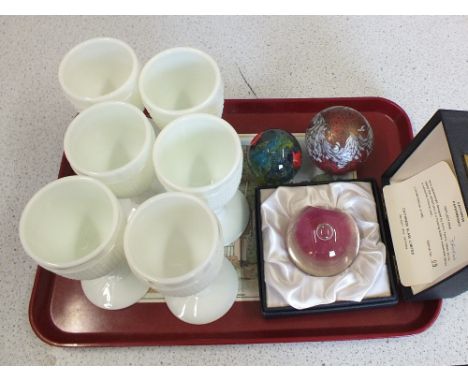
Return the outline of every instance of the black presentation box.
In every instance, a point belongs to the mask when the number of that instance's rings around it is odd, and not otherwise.
[[[378,221],[380,228],[381,238],[387,249],[386,262],[391,293],[386,297],[366,298],[360,302],[344,301],[320,305],[310,308],[298,310],[290,306],[278,307],[271,307],[267,306],[264,262],[263,258],[262,217],[261,211],[262,195],[266,190],[277,188],[273,186],[261,186],[256,188],[255,203],[259,286],[262,312],[267,317],[340,311],[387,306],[396,304],[399,299],[412,300],[428,300],[448,298],[456,296],[468,290],[468,261],[463,263],[448,276],[434,281],[421,290],[414,290],[410,287],[403,286],[398,268],[398,261],[395,253],[383,190],[379,188],[375,179],[356,179],[352,180],[340,180],[335,182],[370,182],[376,204]],[[441,162],[447,163],[455,175],[462,197],[462,201],[458,207],[458,212],[466,214],[468,202],[468,111],[439,110],[435,114],[382,176],[382,188],[395,182],[404,181]],[[316,182],[313,183],[289,184],[281,187],[313,186],[330,182]],[[468,223],[461,218],[462,229],[468,238]],[[461,256],[465,259],[468,251],[468,247],[463,249]]]

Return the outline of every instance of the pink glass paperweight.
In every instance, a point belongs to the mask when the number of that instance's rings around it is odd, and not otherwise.
[[[310,206],[303,209],[289,225],[287,233],[287,244],[290,257],[294,264],[305,273],[315,276],[334,276],[342,272],[350,266],[358,254],[360,241],[359,232],[356,222],[349,214],[337,209]]]

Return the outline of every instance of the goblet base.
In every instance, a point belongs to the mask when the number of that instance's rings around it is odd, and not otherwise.
[[[81,285],[84,293],[88,300],[98,307],[109,310],[116,310],[128,307],[136,303],[145,295],[148,290],[148,285],[144,282],[136,278],[130,270],[125,261],[120,266],[104,276],[97,279],[89,280],[82,280]]]
[[[233,198],[220,210],[215,212],[219,220],[222,227],[224,243],[224,246],[231,244],[239,238],[245,230],[249,221],[250,211],[248,203],[245,197],[241,191],[237,190]]]
[[[216,278],[207,288],[196,294],[184,297],[176,297],[166,296],[165,300],[169,309],[176,317],[185,322],[198,325],[210,323],[220,318],[226,314],[232,306],[236,299],[238,288],[238,277],[233,265],[225,257],[220,272]]]

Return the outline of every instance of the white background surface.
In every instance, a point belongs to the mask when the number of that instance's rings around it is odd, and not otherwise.
[[[75,112],[62,94],[57,79],[59,60],[70,48],[83,40],[98,36],[111,36],[125,40],[134,48],[142,63],[161,50],[176,46],[190,46],[204,50],[218,62],[225,81],[225,98],[380,96],[393,100],[407,111],[416,133],[438,108],[468,109],[468,17],[351,17],[0,17],[0,304],[0,364],[76,364],[227,365],[312,365],[363,364],[367,365],[440,364],[468,364],[468,293],[444,302],[440,317],[429,330],[415,336],[400,338],[342,342],[247,345],[78,349],[63,349],[46,345],[35,336],[29,324],[27,310],[36,266],[23,252],[17,234],[19,216],[26,202],[41,187],[57,177],[62,150],[63,135]],[[249,88],[239,72],[244,75],[255,94]]]

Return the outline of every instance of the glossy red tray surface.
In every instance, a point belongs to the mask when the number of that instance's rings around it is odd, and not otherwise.
[[[139,303],[121,311],[108,311],[97,308],[86,299],[81,289],[80,283],[57,276],[39,267],[37,273],[30,301],[29,316],[33,330],[44,342],[59,346],[116,346],[255,343],[273,342],[317,341],[363,339],[401,336],[419,333],[427,329],[435,320],[440,312],[441,301],[401,302],[394,306],[356,311],[267,319],[262,316],[259,302],[236,302],[228,314],[213,323],[201,326],[189,325],[175,318],[163,303]],[[380,98],[367,97],[363,98],[226,100],[223,117],[240,133],[254,133],[270,128],[282,128],[294,133],[304,133],[312,116],[328,106],[341,105],[352,107],[364,114],[374,129],[375,147],[372,155],[358,173],[358,177],[374,177],[379,181],[383,172],[406,146],[412,138],[411,124],[405,112],[393,102]],[[74,173],[63,157],[59,177],[68,176]]]

